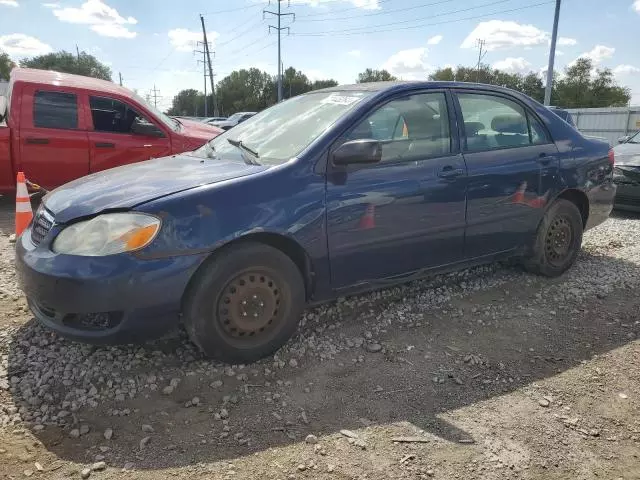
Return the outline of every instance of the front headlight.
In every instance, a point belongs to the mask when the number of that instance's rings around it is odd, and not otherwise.
[[[86,221],[82,221],[67,227],[55,238],[52,248],[55,253],[84,256],[103,256],[138,250],[149,244],[155,237],[160,228],[161,222],[157,217],[141,213],[114,213],[101,215]]]

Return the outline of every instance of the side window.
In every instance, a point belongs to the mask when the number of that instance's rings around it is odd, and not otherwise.
[[[156,128],[155,125],[142,115],[121,101],[105,97],[98,97],[90,96],[90,105],[93,123],[95,131],[116,133],[133,134],[140,132],[143,129],[147,130]]]
[[[33,117],[34,127],[43,128],[70,129],[78,129],[78,111],[77,96],[74,94],[61,92],[45,91],[37,91],[34,96],[34,110]]]
[[[374,139],[382,142],[382,162],[392,162],[404,160],[414,160],[429,157],[448,155],[451,151],[451,139],[445,93],[425,93],[407,96],[392,101],[379,108],[354,127],[347,135],[346,140],[365,139]]]
[[[532,114],[528,114],[529,125],[531,133],[531,142],[535,145],[544,144],[549,142],[549,140],[546,131],[539,121]]]
[[[522,147],[538,143],[546,143],[547,139],[543,128],[534,117],[530,116],[531,126],[531,133],[524,108],[514,101],[501,97],[482,94],[471,94],[463,93],[458,95],[464,123],[466,136],[466,151],[481,151],[495,149]]]

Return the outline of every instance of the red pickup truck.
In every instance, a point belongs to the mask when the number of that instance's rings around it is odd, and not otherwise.
[[[150,105],[130,90],[108,81],[51,71],[15,68],[11,74],[6,96],[0,98],[0,193],[15,192],[16,171],[24,171],[27,179],[47,189],[51,189],[85,175],[118,166],[196,149],[223,131],[201,122],[172,119]]]

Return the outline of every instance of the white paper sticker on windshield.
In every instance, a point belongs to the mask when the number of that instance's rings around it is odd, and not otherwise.
[[[324,99],[321,103],[327,103],[343,105],[350,105],[356,102],[362,98],[359,96],[352,96],[344,95],[332,94]]]

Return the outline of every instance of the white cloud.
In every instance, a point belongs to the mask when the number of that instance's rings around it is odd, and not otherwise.
[[[203,42],[203,35],[201,31],[193,31],[182,28],[177,28],[169,31],[168,34],[171,44],[176,50],[184,52],[190,52],[195,48],[198,41]],[[217,32],[209,32],[207,40],[213,43],[219,35]]]
[[[486,42],[484,47],[489,51],[511,47],[527,47],[546,44],[549,40],[549,36],[548,32],[543,31],[532,25],[520,24],[513,21],[493,20],[479,23],[476,27],[465,39],[461,44],[461,48],[476,49],[476,45],[477,39],[482,39]]]
[[[443,37],[442,35],[437,35],[432,37],[427,40],[427,45],[436,45],[438,44],[442,41]]]
[[[603,60],[612,57],[615,51],[615,48],[601,45],[597,45],[590,51],[582,54],[577,58],[587,58],[591,59],[594,64],[599,64]]]
[[[54,9],[58,9],[62,7],[61,6],[59,3],[55,2],[52,2],[48,3],[42,3],[42,6],[46,8]]]
[[[522,57],[508,57],[503,60],[495,62],[492,66],[495,69],[513,73],[526,73],[532,70],[532,64],[526,60]]]
[[[565,37],[560,37],[558,40],[558,45],[565,46],[574,46],[578,43],[576,39]]]
[[[0,36],[0,51],[5,51],[10,55],[15,57],[34,56],[50,53],[53,50],[52,47],[36,38],[23,34],[16,33],[7,35]]]
[[[555,54],[557,55],[555,56],[563,56],[565,53],[564,52],[560,50],[556,50]]]
[[[429,73],[434,70],[433,66],[429,65],[426,60],[428,51],[427,47],[419,47],[400,51],[392,55],[380,68],[385,69],[393,75],[406,80],[413,80],[426,79]]]
[[[79,8],[71,7],[62,8],[50,6],[53,10],[54,15],[61,21],[69,23],[90,25],[92,30],[100,35],[115,38],[132,38],[136,37],[137,33],[133,31],[129,30],[129,25],[137,24],[137,20],[130,16],[126,18],[120,15],[115,8],[110,7],[101,0],[87,0],[85,3],[81,4]]]
[[[624,64],[622,64],[617,66],[613,69],[613,73],[616,75],[623,75],[636,73],[640,73],[640,68],[636,67],[632,65]]]
[[[0,0],[0,5],[8,6],[13,7],[18,7],[19,5],[17,1],[18,0]]]
[[[640,0],[635,0],[633,4],[632,5],[632,9],[639,13],[640,13]]]
[[[352,50],[347,53],[347,55],[354,57],[360,57],[361,55],[361,51],[356,49],[357,50]]]

